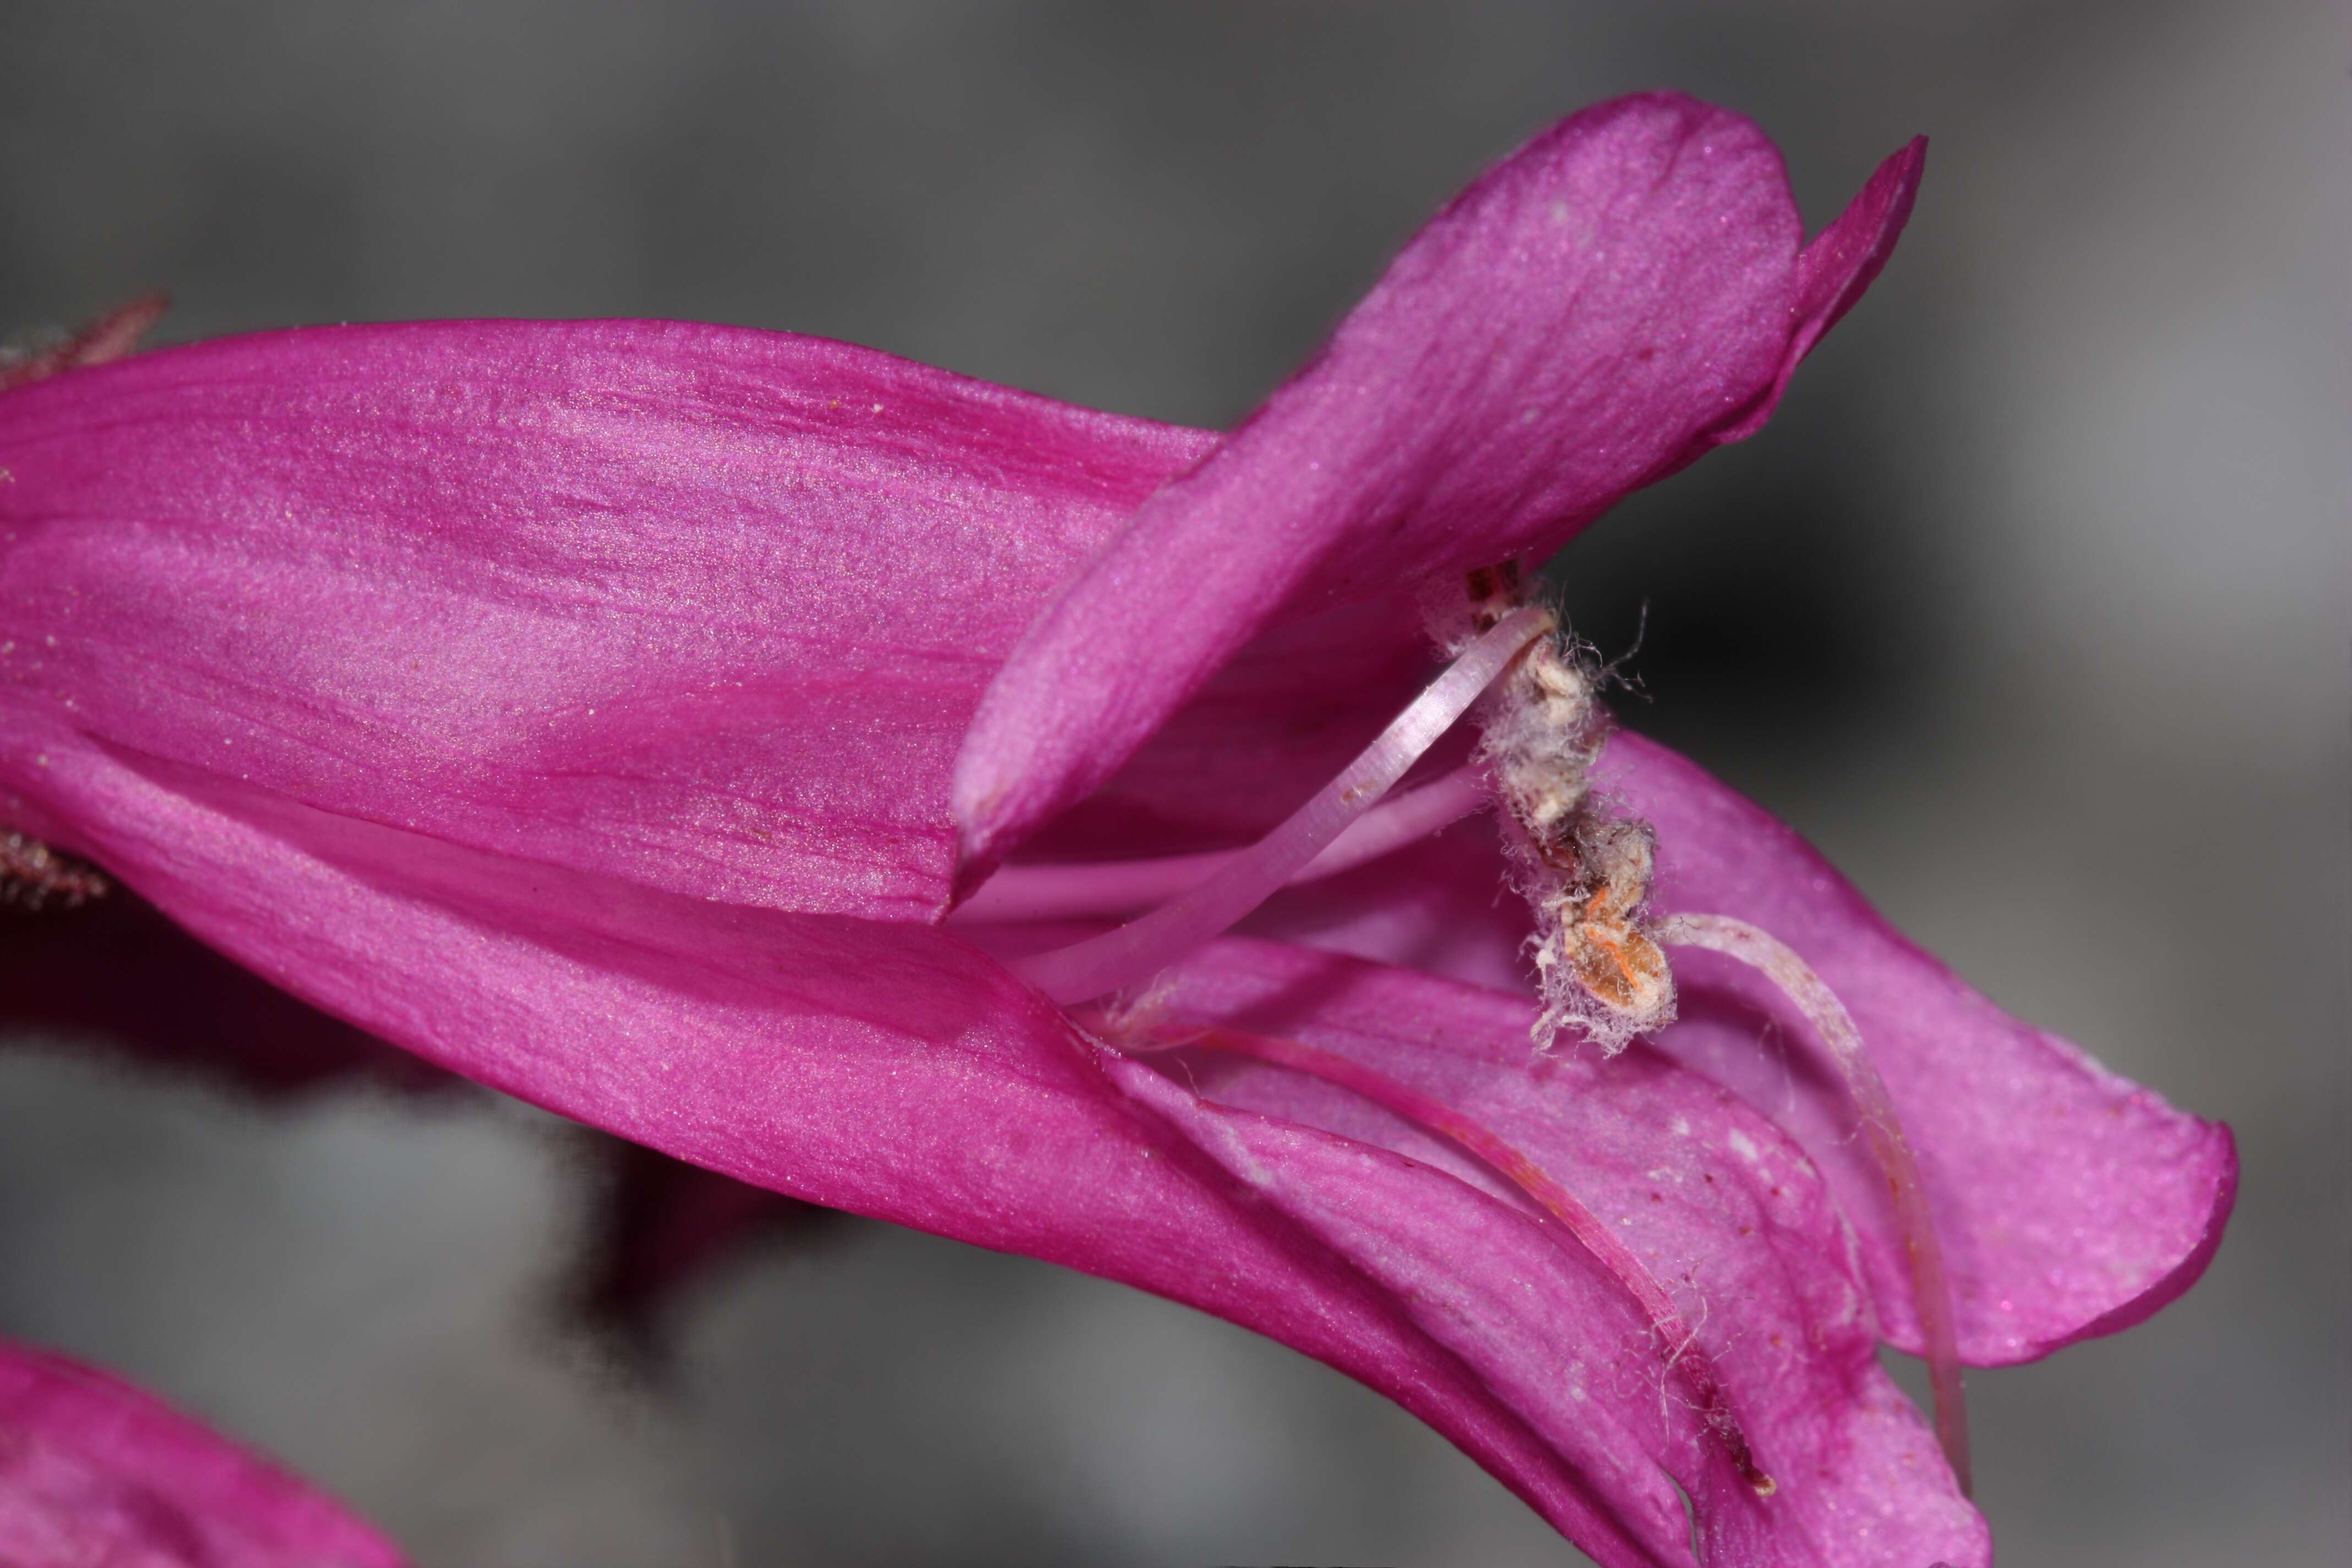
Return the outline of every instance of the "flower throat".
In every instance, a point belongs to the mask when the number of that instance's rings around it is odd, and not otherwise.
[[[1528,602],[1514,565],[1470,573],[1466,603],[1446,607],[1454,661],[1327,785],[1258,842],[1242,850],[1138,861],[1003,867],[954,913],[958,924],[1082,919],[1149,911],[1097,936],[1008,961],[1013,971],[1066,1008],[1088,1003],[1077,1021],[1114,1047],[1143,1052],[1188,1044],[1240,1051],[1388,1102],[1395,1092],[1330,1054],[1297,1044],[1146,1024],[1116,1005],[1293,884],[1333,875],[1401,847],[1494,802],[1514,886],[1528,904],[1535,924],[1527,944],[1541,1001],[1530,1032],[1538,1053],[1572,1030],[1612,1057],[1675,1018],[1675,987],[1666,947],[1700,947],[1744,963],[1775,985],[1808,1021],[1845,1087],[1887,1187],[1904,1241],[1932,1387],[1937,1435],[1964,1493],[1971,1481],[1953,1300],[1919,1172],[1888,1093],[1844,1005],[1800,955],[1756,927],[1725,915],[1649,910],[1656,838],[1648,823],[1608,812],[1592,795],[1590,775],[1610,730],[1596,691],[1604,672],[1564,636],[1552,611]],[[1597,1242],[1563,1190],[1455,1112],[1418,1106],[1414,1117],[1501,1166],[1641,1305],[1670,1360],[1698,1353],[1659,1282],[1627,1249]],[[1454,724],[1475,709],[1481,737],[1474,763],[1390,802],[1382,798]],[[1699,1367],[1706,1421],[1760,1495],[1772,1489],[1710,1373]]]

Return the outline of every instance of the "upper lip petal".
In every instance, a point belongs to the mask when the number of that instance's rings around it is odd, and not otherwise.
[[[1276,619],[1493,563],[1549,553],[1622,496],[1759,426],[1796,363],[1877,272],[1908,214],[1924,144],[1899,152],[1814,247],[1801,247],[1802,226],[1778,150],[1750,121],[1679,95],[1652,92],[1601,104],[1558,123],[1470,186],[1419,233],[1313,360],[1193,468],[1149,500],[1044,611],[991,685],[958,762],[953,800],[965,861],[982,865],[1104,781],[1241,647]]]

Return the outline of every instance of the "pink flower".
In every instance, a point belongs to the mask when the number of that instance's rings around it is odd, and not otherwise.
[[[403,1568],[400,1552],[331,1501],[140,1392],[98,1371],[50,1354],[0,1341],[0,1562],[25,1568],[102,1564],[107,1568]]]
[[[2226,1130],[2189,1118],[1990,1005],[1895,932],[1793,835],[1682,760],[1626,735],[1601,742],[1586,680],[1494,573],[1465,574],[1546,554],[1622,494],[1762,424],[1797,363],[1876,274],[1908,214],[1923,150],[1906,147],[1808,245],[1774,148],[1748,121],[1685,99],[1652,94],[1569,119],[1474,184],[1415,239],[1318,359],[1227,438],[1074,409],[842,344],[664,322],[450,323],[309,331],[207,343],[42,381],[0,401],[0,819],[102,865],[208,942],[320,1007],[476,1079],[759,1186],[1129,1281],[1264,1331],[1377,1386],[1442,1430],[1602,1563],[1981,1564],[1990,1546],[1927,1424],[1876,1368],[1877,1341],[1985,1366],[2019,1362],[2141,1319],[2193,1282],[2218,1241],[2236,1170]],[[1463,763],[1443,724],[1497,673],[1478,762],[1361,816],[1414,759]],[[1622,1056],[1529,1051],[1540,1018],[1654,1033]],[[1470,649],[1425,698],[1432,613]],[[1536,899],[1545,1008],[1526,969],[1528,910],[1496,899],[1507,878]],[[1102,919],[1199,884],[1166,910],[1096,942]],[[1496,782],[1508,809],[1436,836]]]

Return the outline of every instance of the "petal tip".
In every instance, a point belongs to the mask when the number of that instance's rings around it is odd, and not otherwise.
[[[2143,1322],[2183,1295],[2201,1279],[2216,1255],[2233,1211],[2239,1186],[2241,1165],[2233,1131],[2226,1121],[2202,1122],[2210,1134],[2203,1151],[2211,1176],[2211,1197],[2201,1229],[2177,1262],[2136,1295],[2044,1348],[2044,1353],[2118,1332]]]
[[[1918,134],[1883,161],[1841,215],[1810,243],[1800,255],[1795,357],[1801,357],[1866,291],[1892,254],[1910,218],[1924,174],[1928,138]]]
[[[1778,375],[1742,415],[1705,437],[1703,446],[1727,445],[1744,440],[1759,432],[1775,410],[1796,369],[1843,316],[1859,300],[1884,268],[1911,215],[1924,170],[1927,138],[1919,134],[1883,162],[1838,217],[1797,253],[1786,350]]]
[[[952,777],[950,805],[956,834],[955,896],[959,899],[1002,858],[1000,846],[1019,828],[1006,820],[1007,808],[1014,793],[1014,774],[1003,767],[985,710],[968,733]]]

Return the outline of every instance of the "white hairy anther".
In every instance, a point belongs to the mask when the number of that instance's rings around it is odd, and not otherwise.
[[[1516,886],[1534,914],[1536,929],[1528,944],[1543,1004],[1531,1033],[1538,1049],[1550,1049],[1562,1029],[1572,1027],[1614,1056],[1636,1036],[1669,1023],[1675,1015],[1674,980],[1662,951],[1642,927],[1654,857],[1654,837],[1645,823],[1602,815],[1591,796],[1591,771],[1610,728],[1596,691],[1603,672],[1566,637],[1555,633],[1536,640],[1487,697],[1480,716],[1483,735],[1479,755],[1495,784]],[[1520,599],[1515,574],[1474,574],[1470,584],[1475,618],[1486,623]]]

